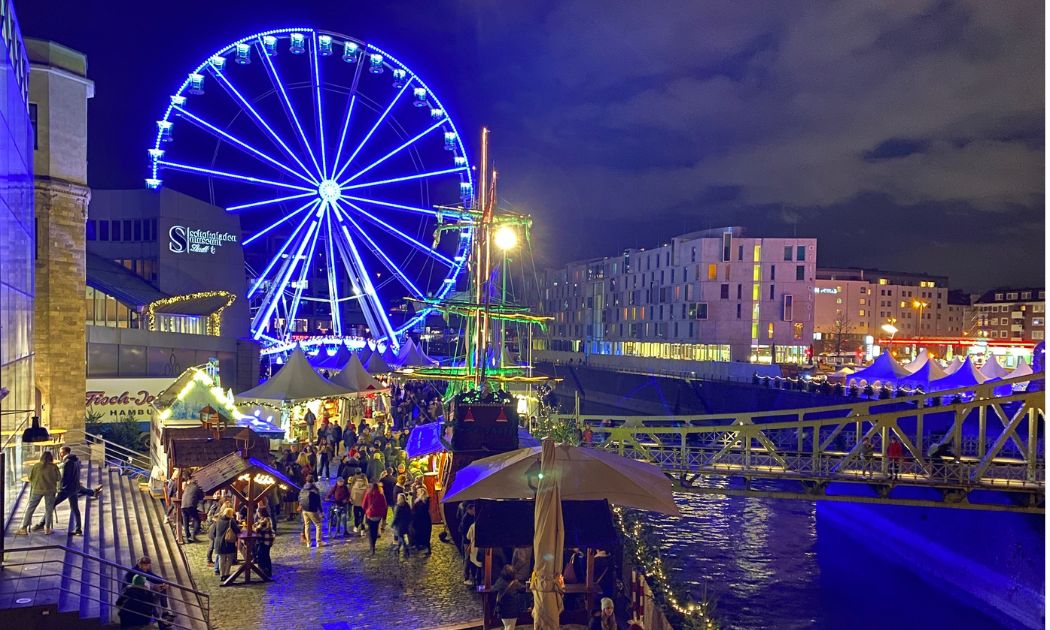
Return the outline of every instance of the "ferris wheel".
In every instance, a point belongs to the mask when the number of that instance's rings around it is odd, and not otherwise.
[[[472,205],[473,185],[466,149],[449,114],[428,84],[393,56],[369,43],[336,33],[308,28],[284,28],[250,35],[221,48],[196,67],[173,95],[158,125],[150,157],[149,189],[169,185],[207,199],[240,216],[249,278],[247,296],[252,308],[251,333],[254,339],[280,345],[310,321],[324,320],[330,335],[343,336],[357,305],[372,336],[397,347],[399,336],[420,322],[429,310],[410,311],[403,298],[442,300],[453,288],[469,254],[473,227],[468,213],[448,208],[453,204]],[[458,229],[438,228],[448,222],[458,223]]]

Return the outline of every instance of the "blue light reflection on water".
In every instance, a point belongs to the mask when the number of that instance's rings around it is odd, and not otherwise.
[[[859,544],[855,535],[846,536],[822,520],[818,535],[818,520],[823,510],[842,508],[839,504],[825,503],[819,507],[810,502],[705,495],[679,494],[677,498],[683,517],[650,519],[678,581],[688,584],[697,599],[705,586],[717,597],[718,610],[727,628],[750,630],[773,628],[786,630],[864,628],[990,630],[1018,627],[1003,616],[977,609],[916,575],[916,567],[905,567],[878,551],[877,544]],[[937,507],[934,518],[965,522],[967,513]],[[1003,519],[1020,517],[1013,514],[1000,514]]]

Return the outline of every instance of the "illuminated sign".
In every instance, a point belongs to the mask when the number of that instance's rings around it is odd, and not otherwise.
[[[814,287],[814,293],[821,294],[838,294],[840,291],[836,288],[830,288]]]
[[[169,250],[174,253],[190,253],[215,254],[217,248],[228,242],[237,243],[237,236],[231,233],[194,229],[184,226],[174,225],[169,230]]]
[[[114,422],[128,418],[140,421],[148,421],[153,409],[152,404],[158,395],[174,381],[170,378],[141,378],[123,379],[87,379],[85,407],[87,415],[95,418],[95,422]]]

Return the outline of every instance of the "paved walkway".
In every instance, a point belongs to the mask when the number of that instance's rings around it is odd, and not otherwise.
[[[347,630],[433,628],[482,618],[481,602],[462,582],[462,564],[455,547],[438,541],[439,526],[434,527],[432,557],[415,554],[406,560],[394,557],[390,530],[380,537],[375,556],[369,554],[367,538],[326,539],[327,546],[306,548],[300,542],[297,524],[281,520],[279,534],[271,551],[275,580],[271,583],[218,587],[218,578],[206,564],[207,541],[184,545],[198,588],[210,594],[212,625],[217,630],[259,628]]]

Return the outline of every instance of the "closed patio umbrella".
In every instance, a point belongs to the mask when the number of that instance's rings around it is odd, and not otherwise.
[[[530,589],[534,592],[533,627],[539,630],[552,630],[560,628],[560,615],[564,607],[563,602],[564,582],[562,578],[562,561],[564,542],[564,528],[554,441],[548,438],[542,441],[540,461],[540,477],[536,492],[533,551],[535,560],[535,567],[530,580]]]

